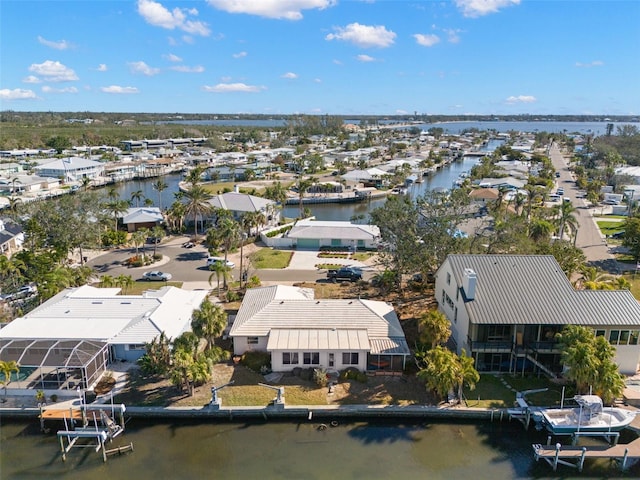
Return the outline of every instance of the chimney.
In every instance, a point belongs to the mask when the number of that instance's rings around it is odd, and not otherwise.
[[[473,300],[475,297],[475,293],[477,278],[476,274],[473,270],[469,268],[465,268],[463,274],[463,290],[465,295],[468,300]]]

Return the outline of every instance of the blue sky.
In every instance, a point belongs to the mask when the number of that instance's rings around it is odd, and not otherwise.
[[[288,114],[476,114],[640,114],[640,0],[451,0],[186,0],[49,1],[1,0],[0,5],[0,109],[27,111],[77,111]]]

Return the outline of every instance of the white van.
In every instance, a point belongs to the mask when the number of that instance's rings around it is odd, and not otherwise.
[[[225,264],[225,262],[224,258],[218,257],[208,257],[207,262],[207,267],[209,267],[215,264]],[[227,268],[234,268],[235,264],[227,259],[226,264]]]

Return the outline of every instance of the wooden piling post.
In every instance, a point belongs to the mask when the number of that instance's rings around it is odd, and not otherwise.
[[[559,457],[561,445],[560,443],[556,443],[556,450],[554,459],[553,468],[554,472],[558,470],[557,469]]]

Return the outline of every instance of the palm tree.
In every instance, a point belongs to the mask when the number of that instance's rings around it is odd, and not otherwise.
[[[222,243],[225,249],[224,257],[225,265],[228,258],[228,253],[236,246],[238,241],[241,240],[241,227],[234,219],[227,217],[220,222],[219,222],[217,230],[222,239]],[[226,279],[224,279],[224,286],[226,289]]]
[[[212,303],[208,300],[204,300],[198,309],[193,312],[191,326],[193,331],[198,337],[206,339],[207,343],[207,349],[213,348],[215,342],[215,338],[219,337],[223,332],[227,323],[227,314],[220,306]]]
[[[120,287],[123,291],[123,293],[127,293],[126,292],[130,287],[134,285],[135,281],[133,279],[131,275],[127,275],[121,274],[114,279],[115,284]]]
[[[185,177],[185,181],[190,184],[192,188],[199,184],[201,181],[201,176],[205,170],[202,166],[198,165],[187,173]]]
[[[185,204],[177,200],[171,205],[172,206],[168,209],[166,217],[172,231],[182,232],[183,228],[184,217],[186,212]]]
[[[419,323],[420,340],[424,343],[430,344],[432,349],[438,345],[446,343],[451,335],[450,323],[446,316],[443,313],[436,309],[437,310],[431,310],[421,316]]]
[[[264,193],[264,197],[274,201],[281,205],[281,206],[285,204],[287,197],[287,191],[281,183],[280,181],[277,181],[270,186],[266,187]]]
[[[479,373],[477,371],[474,366],[475,362],[474,358],[466,355],[466,351],[462,348],[460,356],[457,356],[458,370],[458,397],[461,401],[463,398],[463,389],[464,385],[468,386],[470,390],[474,390],[476,385],[480,379]]]
[[[146,229],[142,229],[136,231],[131,234],[130,239],[130,243],[134,245],[135,251],[135,255],[137,256],[139,252],[139,247],[145,243],[147,236],[148,231]]]
[[[557,220],[559,227],[559,238],[563,239],[564,232],[566,225],[570,228],[572,232],[577,232],[577,227],[578,223],[576,218],[573,213],[577,211],[570,201],[562,201],[562,204],[560,206],[558,214],[559,216]]]
[[[91,185],[92,181],[93,180],[89,177],[85,176],[81,178],[81,185],[84,191],[86,192]]]
[[[112,287],[114,284],[114,280],[113,276],[109,275],[102,275],[100,278],[100,287],[107,288]]]
[[[266,223],[266,218],[264,214],[260,211],[253,211],[251,212],[246,212],[242,215],[241,220],[241,224],[243,228],[246,232],[247,236],[251,236],[252,230],[254,227],[258,231],[260,227]]]
[[[222,262],[216,262],[209,266],[209,268],[212,272],[209,277],[208,282],[211,286],[214,275],[216,276],[217,282],[218,298],[221,298],[221,287],[220,280],[222,276],[226,287],[226,280],[230,273],[230,269],[227,265]]]
[[[118,220],[122,214],[128,210],[129,206],[128,202],[124,200],[115,200],[110,202],[106,204],[107,209],[114,215],[115,224],[114,227],[114,231],[118,231]]]
[[[157,252],[157,246],[160,241],[166,236],[166,232],[164,228],[161,226],[157,225],[151,229],[150,235],[154,240],[154,249],[153,253],[154,257],[156,256]]]
[[[138,190],[131,193],[131,199],[132,203],[135,199],[136,205],[136,207],[139,208],[140,202],[140,200],[144,197],[143,192],[142,190]]]
[[[192,217],[194,222],[194,239],[197,239],[198,231],[197,226],[198,222],[198,218],[209,212],[212,208],[208,201],[212,195],[201,186],[197,185],[193,185],[185,194],[187,201],[185,208],[185,215]]]
[[[13,372],[19,373],[20,369],[20,365],[14,360],[9,361],[0,361],[0,373],[2,373],[4,377],[2,384],[3,384],[5,397],[4,401],[6,401],[7,391],[7,387],[11,380],[11,376]]]
[[[162,191],[163,191],[168,188],[168,186],[161,178],[159,179],[151,185],[158,193],[158,206],[161,211],[162,211]]]
[[[300,218],[304,218],[304,214],[303,199],[305,194],[309,189],[309,188],[316,183],[316,179],[311,177],[304,179],[300,176],[297,187],[299,198],[299,202]]]

